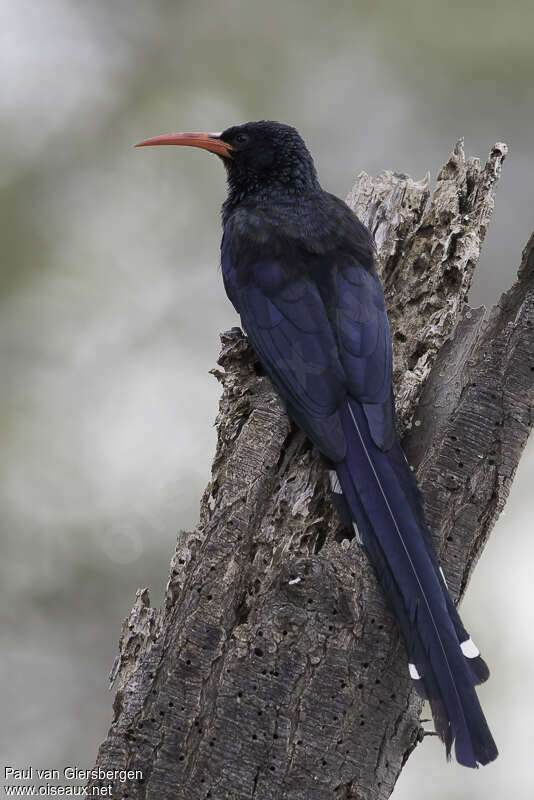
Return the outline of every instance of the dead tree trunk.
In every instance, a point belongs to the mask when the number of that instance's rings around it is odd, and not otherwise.
[[[213,371],[224,387],[217,421],[218,443],[211,480],[202,499],[200,522],[195,531],[179,533],[163,609],[151,609],[147,590],[141,590],[124,626],[114,673],[117,683],[112,727],[98,754],[98,768],[142,770],[142,778],[113,781],[113,797],[158,800],[281,800],[380,799],[389,797],[406,758],[422,737],[419,700],[410,687],[405,650],[364,553],[333,513],[321,461],[307,440],[290,422],[239,328],[222,334],[221,370]],[[348,200],[375,235],[390,315],[395,352],[395,390],[406,452],[421,481],[428,517],[452,594],[459,600],[507,495],[532,423],[534,388],[534,236],[526,247],[518,280],[489,314],[467,307],[466,296],[493,206],[494,192],[507,147],[495,145],[484,168],[477,159],[465,160],[461,141],[439,174],[431,202],[428,178],[420,182],[384,171],[376,179],[360,173]]]

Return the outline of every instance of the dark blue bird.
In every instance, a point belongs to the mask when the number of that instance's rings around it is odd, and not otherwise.
[[[334,501],[350,520],[367,553],[398,622],[408,651],[410,673],[417,690],[430,701],[436,729],[449,755],[454,741],[457,762],[472,767],[492,761],[498,753],[473,687],[488,678],[489,671],[465,629],[450,598],[425,520],[420,492],[397,439],[392,388],[392,348],[384,297],[375,267],[372,236],[346,204],[321,188],[311,155],[296,129],[275,122],[261,121],[232,127],[219,134],[175,134],[147,140],[139,145],[187,144],[215,152],[221,157],[227,170],[228,194],[223,210],[222,270],[226,291],[268,376],[286,404],[289,413],[323,455],[329,467]]]

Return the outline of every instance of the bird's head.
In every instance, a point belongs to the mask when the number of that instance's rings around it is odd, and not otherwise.
[[[227,170],[230,194],[237,199],[252,194],[271,193],[276,190],[290,194],[318,188],[317,177],[312,157],[299,133],[290,126],[272,121],[258,121],[230,127],[220,133],[181,133],[160,136],[140,142],[137,146],[168,145],[187,145],[202,148],[220,156]]]

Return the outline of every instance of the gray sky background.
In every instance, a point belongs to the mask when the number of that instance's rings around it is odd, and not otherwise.
[[[217,159],[199,151],[169,148],[133,151],[132,142],[172,130],[218,129],[250,119],[274,118],[297,126],[311,147],[324,186],[344,198],[357,172],[390,168],[421,177],[430,169],[433,178],[460,135],[465,136],[466,152],[484,157],[497,139],[511,146],[471,297],[472,304],[493,303],[514,278],[522,249],[534,227],[532,207],[534,104],[534,6],[529,0],[444,2],[430,0],[297,2],[126,0],[0,0],[2,161],[0,171],[2,242],[0,313],[0,536],[2,761],[13,766],[90,767],[112,717],[106,677],[115,656],[121,622],[131,607],[137,586],[150,586],[154,603],[159,603],[177,528],[193,527],[212,456],[219,387],[208,373],[218,354],[218,332],[238,323],[218,275],[219,207],[224,197],[224,176]],[[533,660],[532,521],[534,505],[530,488],[534,454],[531,442],[518,474],[510,502],[477,569],[462,611],[494,674],[480,694],[502,754],[495,764],[474,773],[445,763],[441,746],[429,737],[410,760],[393,795],[398,800],[528,798],[534,786],[531,671]]]

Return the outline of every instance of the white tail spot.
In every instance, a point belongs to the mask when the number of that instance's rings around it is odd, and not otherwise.
[[[355,522],[353,522],[353,527],[355,535],[355,538],[358,544],[363,544],[358,528]]]
[[[420,676],[417,669],[415,665],[411,663],[409,663],[409,671],[410,677],[414,680],[419,680]]]
[[[474,658],[479,657],[480,653],[478,649],[470,637],[469,639],[465,641],[460,644],[462,652],[466,658]]]
[[[337,474],[334,470],[329,470],[329,474],[330,486],[332,491],[337,494],[342,494],[342,490]]]
[[[446,587],[447,587],[448,590],[448,584],[446,580],[444,572],[441,566],[440,565],[439,570],[440,572]]]

